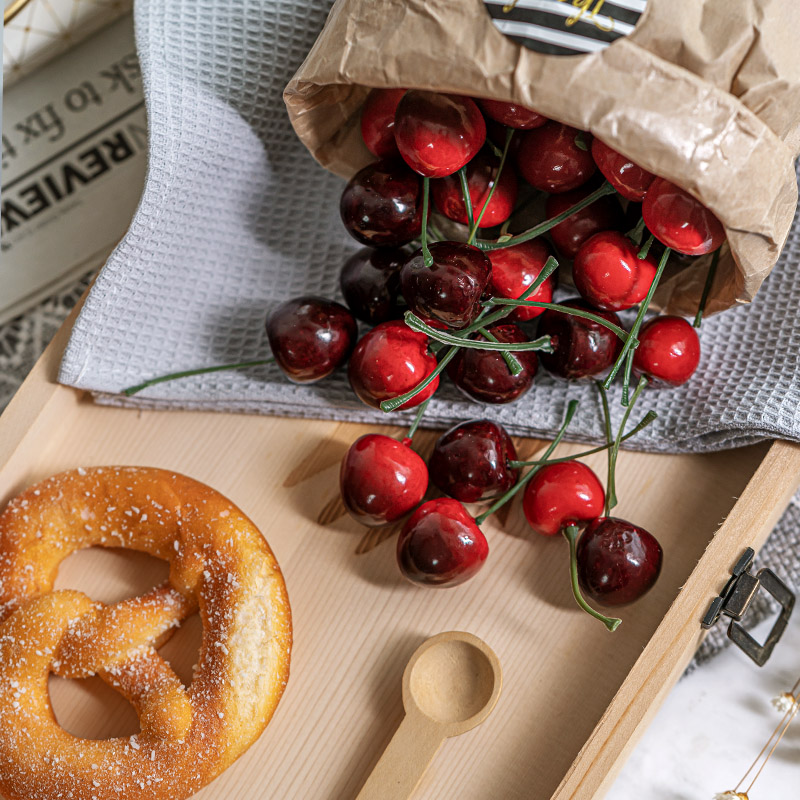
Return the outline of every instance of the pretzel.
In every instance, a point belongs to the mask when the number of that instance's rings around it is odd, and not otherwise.
[[[291,616],[283,578],[273,555],[257,528],[236,506],[214,490],[187,477],[158,469],[111,467],[66,472],[39,483],[12,500],[0,517],[0,792],[8,800],[183,800],[217,776],[256,740],[273,714],[288,678],[291,643]],[[92,545],[131,548],[170,561],[169,581],[145,594],[107,607],[77,591],[52,591],[59,563],[74,551]],[[56,721],[48,697],[48,673],[72,679],[97,674],[130,701],[140,718],[140,733],[106,740],[81,739],[65,732]],[[202,644],[190,687],[186,689],[154,647],[196,609],[203,623]]]

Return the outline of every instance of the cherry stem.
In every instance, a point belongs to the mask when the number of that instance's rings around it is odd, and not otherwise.
[[[614,439],[611,428],[611,419],[609,406],[607,392],[601,381],[597,381],[596,384],[600,393],[603,413],[605,434],[607,445],[607,483],[605,501],[605,516],[609,516],[611,508],[617,503],[615,492],[614,477],[614,466],[612,458]]]
[[[427,229],[428,219],[429,197],[429,186],[430,180],[426,175],[423,179],[423,208],[422,213],[421,236],[420,238],[424,264],[429,268],[433,265],[433,259],[427,244]]]
[[[714,281],[720,256],[720,248],[718,248],[713,255],[700,301],[698,310],[693,323],[693,327],[698,328],[700,327],[708,297]]]
[[[501,355],[509,368],[511,375],[516,376],[520,374],[523,368],[522,365],[512,353],[507,351],[501,351]],[[485,328],[481,328],[477,331],[486,339],[492,342],[499,343],[499,340],[490,332]]]
[[[492,298],[484,302],[484,306],[490,307],[496,305],[518,307],[531,307],[548,309],[591,320],[614,332],[618,337],[624,341],[628,339],[629,333],[620,327],[598,315],[563,305],[545,302],[526,300],[517,300],[505,298]]]
[[[644,219],[642,216],[636,225],[636,226],[626,233],[626,237],[630,239],[634,244],[638,246],[642,244],[643,233],[645,229],[645,224]]]
[[[617,503],[615,473],[617,459],[625,428],[631,412],[641,392],[649,382],[647,376],[642,376],[632,397],[630,403],[627,407],[623,415],[622,420],[612,447],[609,452],[608,465],[607,493],[606,498],[606,517]]]
[[[469,229],[472,230],[474,219],[474,213],[468,185],[468,180],[466,172],[467,167],[465,165],[458,171],[464,203],[468,220]]]
[[[240,369],[274,363],[274,356],[269,358],[245,362],[193,369],[167,374],[150,379],[134,386],[123,389],[121,393],[127,396],[131,396],[150,386],[169,381],[191,376],[229,370]]]
[[[474,245],[485,251],[499,249],[516,245],[534,239],[550,230],[573,214],[585,208],[604,196],[614,194],[616,190],[610,183],[606,182],[591,194],[563,212],[518,235],[512,237],[502,242],[477,239]]]
[[[570,559],[570,578],[573,595],[579,607],[585,611],[590,615],[603,622],[606,627],[610,632],[614,632],[618,628],[622,621],[621,619],[607,617],[602,614],[591,607],[582,596],[578,580],[576,546],[579,533],[578,527],[574,525],[569,525],[562,532],[569,545]]]
[[[511,460],[507,462],[508,467],[516,469],[531,466],[562,463],[568,462],[604,451],[608,451],[613,445],[613,440],[607,444],[600,446],[569,456],[556,459],[523,461]],[[636,427],[622,437],[621,441],[625,441],[634,436],[657,419],[657,414],[653,411],[649,411]]]
[[[436,368],[418,384],[410,390],[403,394],[380,403],[381,410],[387,413],[397,410],[402,405],[423,390],[438,376],[457,353],[458,347],[451,347],[441,358]]]
[[[475,519],[476,525],[481,525],[490,515],[494,513],[517,494],[533,477],[542,467],[563,438],[569,425],[577,410],[580,401],[571,400],[568,404],[564,420],[556,436],[545,452],[541,463],[533,468],[512,487],[485,511]]]
[[[470,219],[470,229],[467,244],[473,244],[475,237],[480,226],[480,224],[496,190],[504,167],[509,149],[510,143],[514,133],[514,128],[506,127],[506,133],[505,142],[500,161],[489,192],[478,216],[474,223]]]
[[[637,255],[638,259],[642,260],[646,258],[654,241],[654,235],[650,233],[650,235],[641,247]]]
[[[645,315],[667,263],[671,252],[671,248],[666,248],[660,260],[656,273],[646,296],[641,304],[630,333],[609,375],[603,383],[605,390],[609,389],[629,351],[633,349],[633,343],[638,341],[637,337]]]
[[[432,399],[432,395],[424,401],[419,407],[412,423],[406,435],[405,439],[412,440],[418,429],[427,408]]]

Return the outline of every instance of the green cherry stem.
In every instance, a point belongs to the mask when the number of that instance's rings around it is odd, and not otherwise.
[[[654,241],[654,236],[651,234],[644,243],[641,247],[637,254],[637,258],[642,260],[646,258]]]
[[[625,234],[635,245],[640,246],[642,242],[643,234],[645,227],[644,217],[641,217],[636,226]]]
[[[474,213],[468,185],[468,180],[466,172],[467,168],[465,164],[458,172],[462,193],[467,215],[469,228],[471,230],[473,226],[474,218]]]
[[[648,379],[642,375],[632,397],[630,403],[627,407],[623,415],[622,420],[612,447],[609,452],[606,506],[606,516],[617,503],[615,473],[617,460],[626,425],[631,412],[641,392],[648,383]]]
[[[542,467],[563,438],[569,425],[577,410],[579,404],[578,400],[571,400],[568,405],[564,420],[556,436],[543,455],[542,463],[534,467],[511,488],[485,511],[475,519],[476,524],[481,525],[487,518],[515,496],[533,477]]]
[[[605,389],[608,390],[632,347],[634,342],[638,342],[637,338],[645,315],[667,263],[671,252],[671,248],[666,248],[662,256],[652,283],[644,300],[641,304],[630,333],[609,375],[603,383]]]
[[[413,440],[414,435],[415,435],[427,408],[433,397],[428,397],[419,407],[412,423],[404,439]]]
[[[122,390],[122,395],[131,396],[150,386],[173,380],[191,376],[229,370],[240,369],[274,363],[274,356],[269,358],[251,361],[200,368],[171,373],[159,376]]]
[[[699,305],[698,310],[693,323],[693,327],[700,328],[708,297],[714,281],[720,256],[720,247],[714,252],[706,279]]]
[[[594,609],[586,602],[581,593],[578,579],[577,568],[577,560],[576,549],[579,530],[577,526],[573,525],[569,525],[562,532],[569,545],[570,561],[570,578],[573,595],[579,607],[592,616],[603,622],[606,627],[610,632],[614,632],[618,628],[622,621],[621,619],[607,617]]]
[[[410,390],[402,395],[381,402],[380,405],[381,410],[387,413],[397,410],[403,404],[414,397],[440,375],[447,365],[458,352],[458,347],[451,347],[441,358],[436,368],[418,384]]]
[[[611,419],[608,400],[607,391],[601,381],[597,381],[596,384],[600,393],[604,424],[604,428],[607,445],[607,483],[605,501],[605,516],[609,516],[611,508],[615,506],[617,502],[615,493],[614,476],[614,465],[612,455],[614,440],[611,427]]]
[[[467,244],[473,244],[475,237],[480,226],[480,224],[496,190],[504,167],[509,149],[510,143],[514,133],[514,128],[507,127],[504,147],[502,153],[497,171],[492,182],[492,186],[477,218],[474,223],[470,219],[470,229]]]
[[[509,368],[510,373],[514,376],[519,375],[522,371],[522,365],[512,353],[507,351],[501,351],[501,355]],[[492,342],[499,343],[499,340],[489,331],[485,328],[481,327],[478,331],[485,339]]]
[[[426,267],[431,267],[433,264],[433,259],[429,250],[427,240],[428,211],[429,209],[429,189],[430,179],[427,177],[423,177],[423,203],[422,218],[421,235],[420,239],[423,256],[423,260]]]
[[[616,189],[607,181],[591,194],[563,212],[518,235],[512,237],[502,242],[477,239],[474,246],[486,251],[508,247],[522,243],[538,237],[550,230],[573,214],[590,205],[603,196],[614,194]]]

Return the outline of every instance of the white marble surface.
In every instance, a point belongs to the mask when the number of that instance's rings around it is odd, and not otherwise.
[[[772,698],[791,688],[800,675],[800,608],[796,608],[784,635],[767,664],[760,669],[735,646],[730,646],[713,660],[680,681],[670,694],[609,792],[605,800],[712,800],[716,793],[733,789],[764,745],[782,716],[769,702]],[[750,793],[749,800],[800,800],[800,718],[798,714]],[[762,642],[772,624],[771,619],[753,631],[757,640]]]

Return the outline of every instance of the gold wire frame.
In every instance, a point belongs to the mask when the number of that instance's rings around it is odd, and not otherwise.
[[[3,18],[3,24],[4,26],[13,20],[15,16],[23,10],[31,0],[14,0],[4,9]]]

